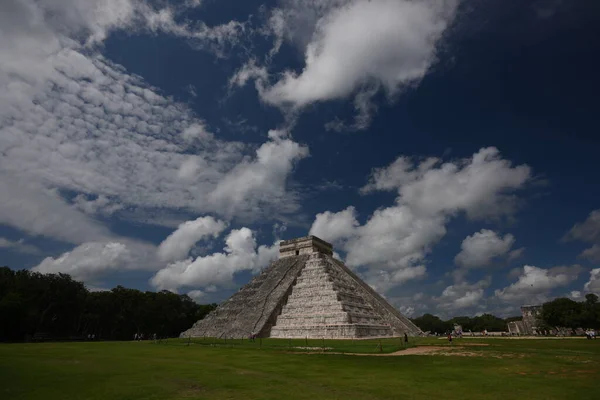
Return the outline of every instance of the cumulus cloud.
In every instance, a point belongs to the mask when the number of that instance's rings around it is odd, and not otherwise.
[[[117,269],[123,264],[127,262],[130,256],[130,253],[125,244],[114,242],[107,243],[92,242],[82,244],[71,251],[67,252],[56,258],[50,257],[45,258],[41,263],[32,269],[34,272],[49,273],[65,273],[71,275],[74,279],[86,281],[105,273],[108,271]]]
[[[501,158],[498,149],[491,147],[480,150],[468,159],[444,163],[435,158],[428,158],[417,164],[412,158],[400,157],[389,168],[375,169],[369,183],[362,190],[366,193],[376,190],[397,190],[403,202],[409,204],[418,214],[431,214],[441,212],[452,212],[465,211],[468,217],[475,219],[514,213],[517,204],[513,191],[520,188],[531,179],[531,170],[527,165],[513,166],[510,161]]]
[[[439,307],[442,309],[455,311],[456,310],[471,308],[483,303],[485,289],[490,285],[491,281],[487,279],[471,284],[464,282],[463,283],[451,285],[445,288],[440,296],[435,300],[439,303]]]
[[[206,293],[200,290],[192,290],[187,293],[187,294],[190,298],[196,302],[198,302],[202,300],[206,295]]]
[[[332,242],[338,242],[354,235],[355,229],[360,225],[356,219],[356,211],[354,207],[350,206],[348,208],[340,212],[335,213],[328,211],[321,213],[316,216],[310,231],[310,234],[320,237]]]
[[[73,207],[69,206],[56,192],[32,180],[28,180],[21,176],[7,172],[3,168],[8,157],[1,157],[0,162],[0,223],[10,225],[20,229],[32,235],[44,235],[68,242],[77,243],[107,239],[112,235],[106,228]],[[5,137],[0,135],[0,145]]]
[[[109,198],[103,195],[99,195],[94,199],[89,199],[86,195],[82,194],[78,194],[72,201],[74,206],[78,209],[82,211],[87,214],[94,215],[98,215],[109,216],[117,211],[122,209],[124,205],[112,202]]]
[[[368,125],[373,108],[370,104],[372,96],[382,87],[390,97],[405,87],[419,82],[435,60],[436,46],[454,17],[459,0],[412,1],[406,0],[289,0],[282,2],[281,6],[273,10],[267,24],[267,29],[275,38],[274,46],[268,58],[272,57],[285,41],[295,44],[304,54],[305,65],[301,72],[285,71],[274,85],[268,85],[265,71],[253,62],[236,74],[234,81],[241,85],[251,78],[257,79],[257,87],[263,101],[280,107],[297,109],[312,103],[354,96],[358,116],[352,128],[363,129]],[[340,123],[328,126],[336,130],[341,127]]]
[[[456,2],[452,1],[421,2],[382,0],[368,1],[349,1],[329,9],[317,21],[311,41],[306,47],[305,66],[301,74],[287,72],[281,80],[263,94],[264,100],[276,104],[290,103],[301,107],[312,102],[346,97],[362,85],[374,80],[390,92],[394,92],[402,86],[418,80],[423,77],[434,57],[436,43],[452,17]]]
[[[180,7],[152,8],[145,1],[123,0],[106,0],[91,2],[68,0],[10,1],[4,3],[0,25],[0,109],[0,221],[29,233],[43,235],[78,244],[109,240],[113,235],[92,217],[100,215],[121,218],[134,215],[136,220],[152,222],[152,210],[161,210],[161,216],[175,211],[191,214],[212,213],[251,220],[295,212],[299,207],[296,194],[285,189],[286,179],[295,162],[308,154],[307,148],[288,139],[272,138],[257,149],[238,142],[226,142],[215,138],[208,130],[206,124],[189,109],[100,55],[96,46],[117,29],[160,31],[194,40],[195,45],[229,42],[244,28],[235,23],[211,28],[177,18]],[[243,180],[253,181],[253,186],[243,184]],[[187,2],[185,7],[196,6],[195,2]]]
[[[600,210],[593,210],[589,215],[587,219],[582,223],[578,223],[574,225],[566,235],[566,239],[578,240],[590,242],[596,241],[600,241]]]
[[[473,219],[484,218],[496,218],[512,214],[516,209],[515,191],[526,185],[531,176],[530,168],[524,165],[513,167],[510,162],[501,158],[496,148],[484,148],[468,159],[441,164],[439,160],[431,158],[417,162],[402,156],[388,167],[375,170],[369,182],[363,189],[363,194],[376,190],[397,191],[396,205],[376,210],[362,226],[357,222],[354,207],[336,213],[327,211],[316,216],[310,233],[332,242],[346,253],[346,261],[350,267],[363,266],[376,271],[388,271],[390,274],[371,272],[371,277],[381,277],[381,282],[369,282],[376,287],[386,285],[385,280],[404,269],[422,266],[423,259],[431,249],[446,233],[446,225],[450,218],[462,212]]]
[[[209,216],[198,218],[192,221],[188,221],[182,224],[159,245],[157,252],[160,259],[164,261],[176,261],[186,258],[194,245],[200,240],[206,237],[210,237],[217,238],[225,229],[228,225],[223,221],[218,220]]]
[[[277,204],[283,209],[286,205],[286,201],[291,201],[291,207],[290,212],[296,209],[296,204],[285,189],[286,181],[296,162],[308,156],[308,148],[290,140],[278,136],[270,135],[272,140],[260,146],[256,153],[256,158],[244,160],[229,171],[217,184],[209,196],[209,202],[216,208],[226,215],[233,215],[237,210],[244,209],[259,212],[264,205]]]
[[[384,293],[396,286],[401,285],[406,282],[412,280],[423,278],[426,276],[427,270],[424,264],[412,267],[408,267],[392,271],[375,269],[371,269],[365,272],[363,275],[364,280],[375,290],[380,293]]]
[[[590,271],[590,278],[588,282],[584,285],[584,290],[587,292],[591,292],[600,294],[600,268],[597,268]]]
[[[548,269],[539,268],[534,266],[525,265],[520,276],[516,282],[502,289],[495,290],[495,296],[501,300],[507,302],[531,302],[533,303],[542,302],[546,300],[551,290],[560,287],[565,286],[576,280],[582,271],[582,267],[578,265],[555,267]]]
[[[600,262],[600,210],[594,210],[589,215],[587,219],[582,223],[575,224],[565,236],[563,240],[577,240],[594,244],[589,248],[585,249],[579,256],[593,262]]]
[[[84,243],[57,257],[47,257],[31,270],[42,273],[65,273],[71,275],[74,279],[93,284],[97,283],[102,277],[112,272],[127,270],[139,270],[156,271],[161,266],[156,258],[156,247],[150,244],[126,238],[115,238],[118,240],[109,240]]]
[[[278,256],[279,246],[277,242],[272,246],[257,246],[253,232],[245,227],[238,230],[231,230],[226,239],[226,245],[223,251],[204,256],[173,263],[157,272],[151,280],[152,285],[159,289],[165,289],[175,291],[182,287],[194,288],[212,286],[231,286],[235,273],[242,271],[257,271],[267,265]]]
[[[514,236],[510,234],[506,234],[503,238],[495,232],[487,229],[483,229],[465,238],[461,245],[461,251],[455,258],[455,263],[460,266],[466,269],[477,268],[481,268],[490,265],[494,259],[505,257],[510,257],[514,258],[522,251],[517,249],[515,253],[510,251],[515,241]]]
[[[6,238],[0,237],[0,249],[5,249],[21,253],[30,254],[36,254],[40,251],[37,247],[26,243],[24,239],[20,239],[17,241],[12,241]]]

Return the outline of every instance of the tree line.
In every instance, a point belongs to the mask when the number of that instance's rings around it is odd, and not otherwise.
[[[578,328],[589,329],[600,329],[600,303],[597,295],[589,293],[585,296],[585,300],[579,302],[566,298],[558,298],[543,304],[536,322],[538,329],[548,331],[566,328],[574,330]],[[445,321],[432,314],[426,314],[412,320],[419,328],[425,332],[445,334],[453,330],[454,324],[461,325],[464,332],[480,332],[484,330],[492,332],[506,332],[508,322],[522,320],[521,316],[510,317],[503,319],[490,314],[473,317],[464,316],[456,317]]]
[[[119,286],[109,291],[89,291],[83,283],[73,280],[68,274],[43,274],[26,270],[13,270],[7,267],[0,267],[0,341],[21,341],[43,337],[58,340],[69,340],[86,339],[92,335],[95,339],[110,340],[131,340],[135,334],[144,334],[146,338],[155,334],[159,337],[175,337],[216,308],[216,304],[198,305],[189,296],[176,294],[168,291],[152,292],[126,288]]]
[[[485,330],[492,332],[502,331],[506,331],[507,323],[513,320],[520,319],[520,317],[512,317],[507,319],[503,319],[490,314],[484,314],[480,316],[473,317],[463,316],[455,317],[445,321],[434,315],[427,313],[420,317],[412,319],[413,323],[419,327],[424,332],[443,334],[453,331],[455,324],[462,326],[463,332],[481,332]]]
[[[578,302],[568,298],[559,298],[543,304],[542,310],[537,321],[539,328],[547,330],[559,328],[568,328],[574,330],[578,328],[589,329],[600,329],[600,305],[597,295],[590,293],[585,296],[585,300]]]

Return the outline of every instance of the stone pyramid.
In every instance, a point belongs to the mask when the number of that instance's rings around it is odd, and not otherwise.
[[[280,258],[202,320],[198,321],[188,330],[181,333],[181,337],[199,337],[240,338],[255,335],[259,337],[294,338],[353,338],[398,336],[406,333],[412,336],[420,334],[421,330],[386,301],[341,262],[333,258],[332,245],[314,236],[280,242]]]

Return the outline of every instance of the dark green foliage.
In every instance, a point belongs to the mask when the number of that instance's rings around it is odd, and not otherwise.
[[[170,337],[177,336],[215,308],[216,304],[198,305],[186,295],[179,295],[168,291],[154,292],[143,292],[118,286],[110,291],[96,292],[89,292],[82,283],[73,280],[68,274],[41,274],[25,270],[15,271],[5,267],[0,267],[0,341],[21,341],[42,334],[46,337],[63,340],[85,338],[91,333],[98,339],[129,340],[136,333],[143,333],[146,337],[155,334],[160,337]]]
[[[567,298],[558,298],[544,304],[537,326],[545,330],[549,330],[557,328],[584,329],[600,329],[600,303],[597,295],[589,293],[585,297],[585,301],[577,302]],[[455,317],[447,321],[442,321],[439,317],[428,314],[411,320],[425,332],[438,333],[444,333],[452,330],[454,324],[461,325],[464,332],[479,332],[486,330],[491,332],[506,331],[508,322],[523,320],[521,316],[516,316],[502,319],[490,314],[473,317],[463,316]]]
[[[549,327],[564,327],[574,329],[579,328],[590,329],[588,328],[600,329],[600,303],[598,303],[598,297],[594,294],[586,294],[586,301],[577,302],[567,298],[558,298],[543,305],[541,316],[542,322]]]
[[[413,319],[412,318],[412,322],[419,327],[422,331],[427,332],[434,333],[443,334],[453,329],[453,324],[449,321],[443,321],[438,317],[431,314],[424,314],[423,316]]]
[[[517,321],[522,321],[522,316],[512,316],[514,317],[509,317],[504,320],[507,322],[507,323]]]
[[[506,324],[510,321],[502,319],[490,314],[484,314],[480,316],[473,317],[463,316],[455,317],[447,321],[442,321],[439,317],[428,314],[422,316],[411,320],[425,332],[437,333],[442,334],[452,330],[455,323],[456,324],[462,326],[463,332],[467,332],[471,331],[476,332],[480,332],[486,330],[491,332],[506,331],[507,328]],[[510,320],[516,320],[512,316]]]

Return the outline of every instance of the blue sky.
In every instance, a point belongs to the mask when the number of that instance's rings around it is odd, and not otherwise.
[[[543,0],[526,2],[437,0],[144,1],[140,0],[58,1],[9,0],[1,5],[0,32],[6,39],[0,45],[0,264],[17,269],[69,273],[95,290],[121,285],[147,290],[166,289],[189,294],[200,302],[223,301],[277,256],[277,240],[314,234],[333,243],[338,256],[408,316],[431,312],[445,317],[492,312],[502,316],[518,314],[519,305],[543,302],[555,296],[580,298],[588,292],[600,292],[600,198],[597,117],[600,62],[598,36],[599,6],[592,1]]]

